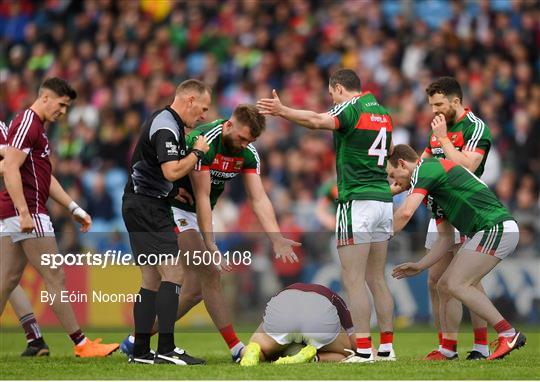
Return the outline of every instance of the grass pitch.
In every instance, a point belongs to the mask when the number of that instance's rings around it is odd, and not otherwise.
[[[146,365],[128,365],[125,356],[118,351],[111,356],[103,359],[78,359],[73,356],[71,342],[64,333],[45,330],[45,338],[51,350],[51,356],[25,360],[18,355],[26,345],[22,331],[0,331],[0,379],[55,379],[78,380],[99,379],[127,380],[169,380],[231,379],[254,380],[290,379],[295,380],[349,380],[356,379],[383,380],[394,379],[415,380],[438,379],[443,380],[498,379],[507,380],[540,379],[540,327],[521,327],[527,336],[527,345],[503,360],[490,362],[465,360],[472,341],[472,333],[468,330],[461,333],[459,347],[460,361],[423,362],[419,359],[433,349],[436,341],[436,332],[430,327],[415,327],[395,333],[395,345],[398,362],[380,362],[372,364],[332,364],[278,365],[264,364],[258,367],[244,368],[232,363],[227,349],[218,333],[213,331],[182,333],[176,333],[176,345],[186,348],[190,354],[205,358],[208,364],[203,366]],[[121,341],[127,332],[88,332],[90,338],[102,337],[107,342]],[[249,333],[239,333],[240,338],[247,344]],[[494,333],[490,333],[490,338],[495,338]]]

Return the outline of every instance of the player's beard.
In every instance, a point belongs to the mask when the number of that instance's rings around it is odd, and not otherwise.
[[[453,126],[451,125],[455,124],[456,114],[457,114],[456,110],[451,107],[447,113],[440,113],[444,115],[446,122],[448,126]]]
[[[232,138],[230,135],[224,135],[223,138],[223,144],[228,151],[234,154],[237,154],[241,152],[242,150],[243,149],[234,146]]]

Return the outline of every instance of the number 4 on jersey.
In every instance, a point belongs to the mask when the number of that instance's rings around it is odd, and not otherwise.
[[[384,161],[387,155],[386,144],[386,128],[381,128],[378,134],[373,143],[369,149],[368,154],[370,156],[374,156],[378,157],[377,166],[384,166]]]

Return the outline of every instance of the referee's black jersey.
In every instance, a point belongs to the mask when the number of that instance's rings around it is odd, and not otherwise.
[[[131,163],[130,175],[123,194],[134,194],[147,196],[160,199],[175,197],[178,191],[179,182],[170,182],[164,176],[161,168],[161,164],[168,161],[177,161],[186,156],[185,125],[178,114],[168,106],[163,109],[157,111],[143,123],[139,139],[135,148]]]

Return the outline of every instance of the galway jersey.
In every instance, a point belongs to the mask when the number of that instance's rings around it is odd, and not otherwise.
[[[385,202],[392,202],[392,197],[385,169],[389,149],[391,144],[392,122],[390,116],[384,107],[380,105],[371,93],[367,92],[358,95],[347,101],[334,106],[328,113],[335,118],[335,129],[333,133],[336,158],[337,181],[339,198],[339,202],[344,202],[352,200],[373,200]]]
[[[3,121],[0,121],[0,149],[4,148],[7,144],[7,138],[8,128]],[[4,189],[5,188],[4,184],[3,177],[0,177],[0,191]],[[0,160],[3,159],[0,156]]]
[[[489,151],[492,144],[492,138],[487,125],[479,118],[474,115],[473,112],[466,108],[464,113],[453,125],[448,127],[447,135],[450,140],[458,151],[468,151],[477,152],[484,155],[480,164],[474,173],[478,177],[482,176]],[[438,159],[445,158],[444,152],[440,143],[432,132],[429,137],[429,143],[425,150],[425,152]]]
[[[477,177],[471,172],[465,168],[445,159],[427,158],[419,162],[411,177],[411,187],[408,194],[417,193],[425,195],[430,194],[434,200],[444,211],[445,218],[462,233],[470,237],[477,232],[488,229],[501,222],[514,219],[488,187]]]
[[[33,110],[29,108],[15,117],[8,128],[6,140],[8,145],[26,153],[27,156],[20,169],[22,183],[24,196],[30,213],[35,214],[43,213],[48,214],[46,207],[46,203],[49,197],[52,168],[49,157],[50,153],[49,143],[43,123],[39,117]],[[0,192],[0,219],[4,219],[15,216],[18,214],[6,188]]]
[[[337,311],[341,326],[348,334],[352,334],[354,331],[354,329],[350,312],[344,300],[338,295],[328,288],[324,286],[317,284],[296,283],[291,285],[290,285],[281,291],[288,290],[299,290],[305,292],[310,292],[315,293],[321,295],[325,297],[333,304]]]
[[[186,136],[186,144],[188,148],[192,148],[196,140],[199,135],[204,135],[207,139],[210,149],[197,164],[194,171],[210,171],[211,181],[210,202],[213,209],[219,197],[223,192],[227,183],[241,173],[251,173],[260,174],[260,161],[258,153],[254,146],[250,144],[243,150],[239,152],[233,152],[227,148],[223,141],[222,132],[223,123],[227,120],[221,119],[198,127]],[[177,200],[172,200],[172,206],[186,211],[195,212],[195,205],[184,203]]]

